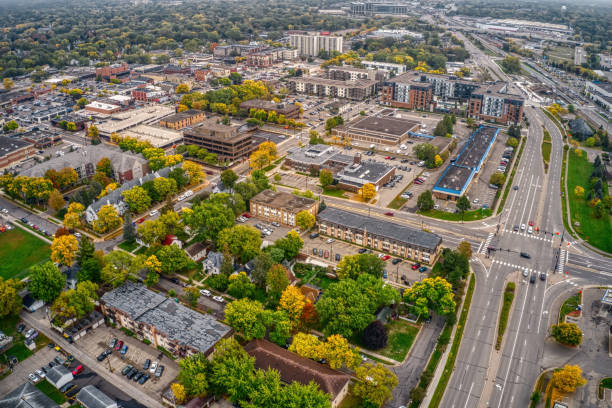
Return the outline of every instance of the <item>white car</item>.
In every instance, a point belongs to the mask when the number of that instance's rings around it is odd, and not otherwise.
[[[476,204],[479,202],[479,199],[477,198],[473,200],[473,203]]]
[[[525,231],[526,227],[525,224],[521,224],[521,231]]]
[[[5,208],[3,210],[2,208],[2,212],[5,214],[8,214],[10,212]]]
[[[32,373],[31,372],[28,376],[28,377],[31,381],[35,383],[39,381],[40,379],[39,377]]]
[[[40,370],[36,370],[35,373],[37,376],[41,378],[41,379],[46,377],[46,375],[43,371],[39,369]]]
[[[531,234],[533,233],[533,228],[534,227],[530,226],[528,228],[528,233]]]
[[[159,362],[156,361],[152,362],[150,367],[149,369],[150,373],[155,373],[156,369],[157,369],[158,363]]]
[[[223,297],[219,296],[215,296],[212,298],[216,301],[221,302],[219,303],[224,303],[225,301],[225,299]]]
[[[151,211],[149,215],[151,216],[149,217],[153,217],[159,214],[159,211],[158,210],[154,210],[152,211]]]
[[[330,244],[334,242],[334,239],[333,238],[329,238],[326,242],[326,243]]]
[[[209,297],[211,296],[211,292],[209,290],[201,289],[200,292],[201,295]]]

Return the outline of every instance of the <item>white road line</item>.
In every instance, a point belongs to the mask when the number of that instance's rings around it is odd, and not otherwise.
[[[465,405],[464,404],[464,408],[467,408],[470,397],[474,384],[475,383],[472,383],[469,391],[468,392]]]

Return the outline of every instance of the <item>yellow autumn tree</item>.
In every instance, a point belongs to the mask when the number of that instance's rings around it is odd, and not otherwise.
[[[197,184],[204,180],[205,176],[202,166],[198,164],[191,161],[184,161],[182,168],[187,174],[189,178],[190,184]]]
[[[114,182],[111,182],[102,190],[97,198],[101,198],[105,196],[112,191],[118,188],[119,186],[120,185]]]
[[[146,259],[144,263],[144,267],[153,272],[160,273],[162,264],[161,263],[155,255],[151,255]]]
[[[187,397],[187,393],[185,388],[182,384],[178,383],[172,383],[171,385],[171,389],[173,394],[175,398],[175,402],[178,404],[182,404],[186,401]]]
[[[286,311],[294,327],[296,327],[299,322],[304,307],[306,303],[306,299],[299,288],[291,285],[286,287],[281,296],[279,304],[278,309]]]
[[[586,384],[586,380],[581,376],[582,372],[581,368],[577,365],[565,365],[564,367],[554,372],[552,377],[553,387],[559,391],[565,393],[573,393],[577,388]]]
[[[95,231],[99,233],[105,233],[113,230],[121,226],[123,221],[116,210],[113,205],[103,205],[97,213],[98,219],[93,221],[92,226]]]
[[[294,352],[299,355],[303,357],[315,360],[321,360],[324,355],[324,343],[322,342],[314,335],[300,332],[293,337],[293,340],[289,348],[289,351]]]
[[[75,259],[78,248],[78,241],[74,235],[69,234],[67,235],[63,235],[54,239],[51,245],[51,258],[53,262],[62,264],[68,266],[72,265]]]
[[[362,190],[362,196],[365,201],[369,201],[370,200],[376,196],[376,189],[374,185],[370,183],[367,183],[363,185]]]
[[[65,214],[63,221],[63,226],[69,230],[73,230],[77,228],[81,225],[81,218],[79,214],[73,212],[69,212]]]
[[[340,369],[344,363],[349,369],[354,369],[361,363],[361,357],[359,354],[359,349],[351,347],[347,339],[340,335],[330,335],[324,345],[324,357],[332,369]]]

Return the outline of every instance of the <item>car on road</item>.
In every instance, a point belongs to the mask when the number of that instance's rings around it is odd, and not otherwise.
[[[530,226],[528,228],[528,233],[531,234],[533,233],[533,228],[534,227]]]
[[[540,279],[543,281],[545,281],[547,276],[545,272],[541,272],[540,275]]]
[[[392,212],[385,212],[384,215],[392,217],[394,216],[394,213]]]
[[[513,231],[517,232],[518,230],[519,232],[519,228],[520,228],[518,224],[515,224],[513,228]]]
[[[114,350],[120,350],[124,344],[125,343],[121,340],[120,340],[115,343]]]
[[[158,363],[159,362],[156,361],[152,362],[150,367],[149,370],[150,373],[155,373],[156,369],[157,369]]]
[[[205,289],[201,289],[200,292],[201,295],[209,297],[211,296],[211,292],[210,291]]]
[[[396,258],[392,260],[392,264],[395,265],[403,261],[401,260],[403,259],[397,258]]]
[[[214,300],[221,303],[225,303],[225,299],[223,297],[219,296],[214,296],[213,299]]]
[[[531,259],[530,255],[528,253],[524,252],[520,252],[520,257],[528,259]]]
[[[535,274],[531,274],[530,279],[530,283],[535,283],[536,279],[536,275]]]
[[[521,224],[521,229],[520,227],[521,231],[525,231],[526,228],[525,224]]]
[[[519,187],[520,186],[516,185],[513,187],[513,191],[514,189],[515,191],[519,189]]]
[[[427,271],[427,267],[423,266],[422,266],[417,270],[422,273]]]
[[[128,347],[127,345],[123,345],[123,346],[120,351],[121,354],[124,355],[127,353]]]
[[[530,220],[528,223],[529,226],[533,226],[534,225],[534,221]]]
[[[523,277],[527,277],[528,275],[529,274],[527,269],[525,269],[527,268],[523,269],[522,273]]]
[[[150,212],[149,215],[151,217],[153,217],[159,214],[159,211],[158,210],[154,210]]]

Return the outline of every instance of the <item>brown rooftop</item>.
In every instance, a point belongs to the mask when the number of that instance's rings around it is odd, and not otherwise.
[[[315,204],[315,200],[308,198],[302,197],[289,193],[278,191],[273,191],[268,189],[263,191],[251,198],[251,201],[263,204],[273,208],[281,208],[290,210],[293,212],[297,212],[308,209]]]
[[[340,393],[349,381],[350,377],[346,374],[333,370],[326,366],[309,359],[302,357],[266,340],[257,339],[248,343],[244,348],[247,353],[255,358],[255,366],[262,370],[274,369],[278,371],[283,382],[288,383],[295,381],[303,384],[307,384],[312,381],[318,384],[321,390],[331,395],[333,400]]]

